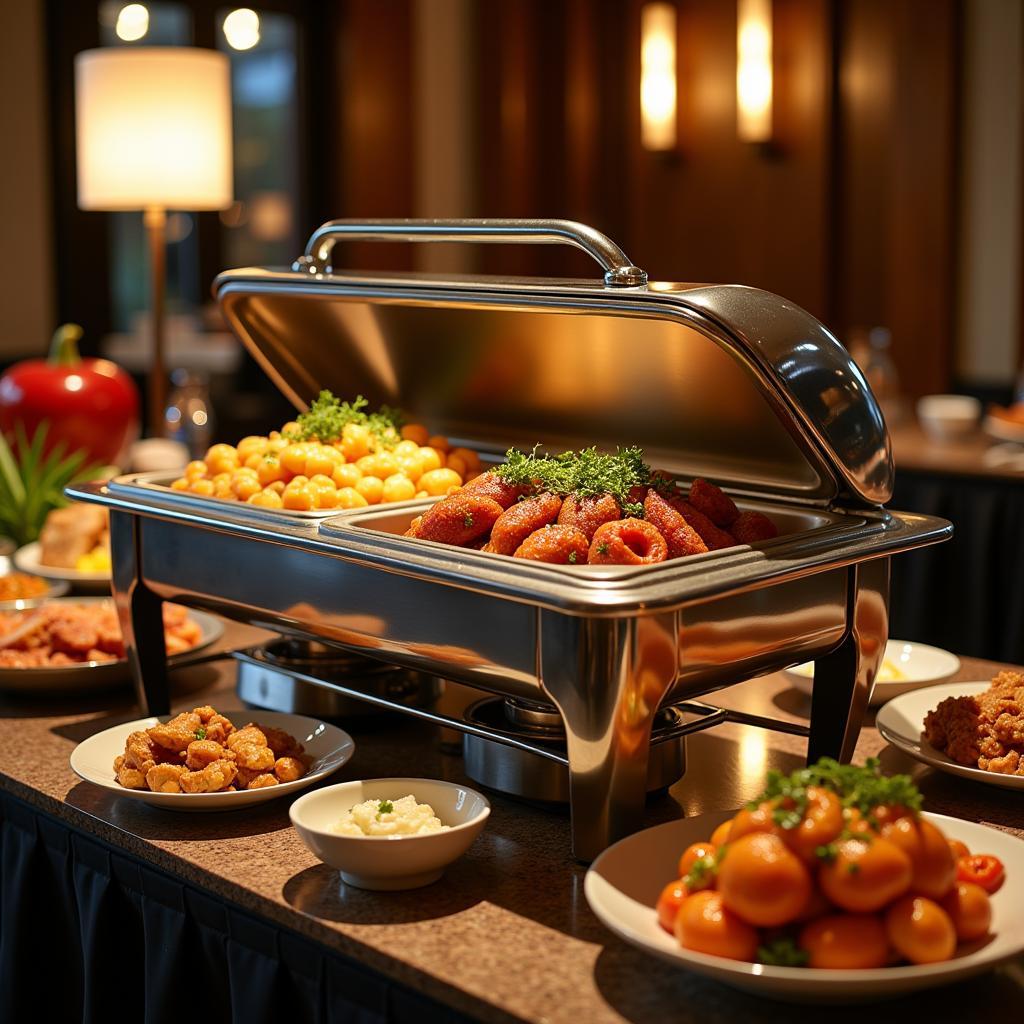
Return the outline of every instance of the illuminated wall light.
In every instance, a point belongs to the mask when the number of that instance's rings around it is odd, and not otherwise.
[[[136,3],[126,5],[120,9],[116,22],[115,31],[119,39],[126,42],[134,42],[144,37],[148,33],[150,16],[148,10],[145,5]]]
[[[258,15],[254,10],[247,8],[240,8],[231,11],[225,18],[223,24],[224,35],[229,45],[235,50],[244,51],[253,48],[260,40],[260,20]]]
[[[656,151],[673,150],[677,144],[676,9],[671,3],[648,3],[641,8],[641,140],[644,149]]]
[[[772,132],[773,79],[772,60],[772,13],[771,0],[738,0],[737,13],[737,128],[740,139],[749,142],[765,142],[771,140]]]

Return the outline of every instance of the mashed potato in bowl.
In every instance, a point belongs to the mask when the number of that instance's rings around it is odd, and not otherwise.
[[[412,794],[396,800],[385,800],[371,799],[355,805],[344,814],[334,829],[338,834],[353,836],[404,836],[428,834],[446,831],[451,827],[442,824],[430,805],[418,803]]]

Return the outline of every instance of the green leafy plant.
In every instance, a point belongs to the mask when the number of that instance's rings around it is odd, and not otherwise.
[[[17,425],[13,442],[0,435],[0,534],[8,536],[20,546],[36,540],[49,512],[68,503],[63,493],[66,486],[75,481],[93,476],[102,468],[97,464],[86,463],[87,453],[81,450],[67,453],[65,444],[59,443],[47,454],[44,449],[49,424],[43,421],[29,441],[21,424]]]

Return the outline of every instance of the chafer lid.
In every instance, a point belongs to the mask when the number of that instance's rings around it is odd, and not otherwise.
[[[398,406],[439,433],[500,455],[510,445],[556,449],[640,444],[651,464],[688,477],[703,475],[739,493],[768,494],[810,504],[882,504],[892,495],[893,465],[886,425],[864,376],[834,336],[809,314],[780,296],[744,286],[652,282],[604,235],[571,221],[332,221],[318,229],[291,270],[254,268],[226,271],[213,287],[232,328],[275,383],[302,410],[324,387],[346,399],[362,393],[371,403]],[[599,281],[336,271],[329,265],[333,243],[342,238],[413,241],[436,240],[565,242],[590,252],[606,272]]]

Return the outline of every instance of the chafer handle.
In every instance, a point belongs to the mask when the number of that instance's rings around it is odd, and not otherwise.
[[[615,287],[645,286],[649,277],[644,270],[632,265],[621,249],[604,234],[582,223],[566,220],[502,219],[389,219],[366,221],[342,219],[328,222],[320,226],[310,238],[304,255],[293,263],[293,270],[319,274],[332,273],[330,258],[334,244],[342,239],[401,242],[450,242],[563,244],[582,249],[603,267],[605,285]]]

